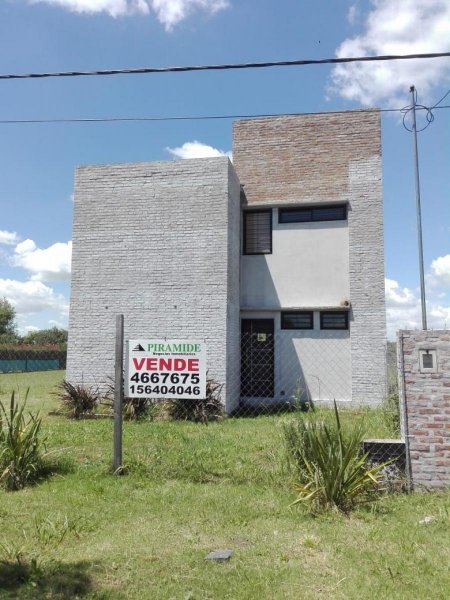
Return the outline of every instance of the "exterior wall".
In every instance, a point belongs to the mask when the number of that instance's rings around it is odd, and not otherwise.
[[[273,219],[272,254],[262,255],[243,255],[241,262],[241,306],[247,308],[290,308],[336,306],[349,299],[349,241],[347,221],[282,224],[278,223],[278,211],[273,209]]]
[[[405,439],[412,487],[416,489],[424,488],[441,488],[450,486],[450,332],[445,330],[435,331],[398,331],[398,347],[399,386],[401,400],[402,434]],[[424,349],[435,350],[437,357],[437,369],[435,373],[421,373],[419,366],[419,351]]]
[[[125,338],[198,338],[207,341],[209,374],[217,380],[226,384],[227,408],[233,407],[237,401],[238,380],[233,386],[226,366],[228,357],[234,353],[239,357],[239,344],[236,339],[239,323],[237,308],[239,293],[239,258],[235,249],[239,247],[239,228],[237,224],[239,207],[239,189],[233,169],[226,157],[208,159],[81,167],[77,170],[74,207],[72,287],[67,366],[68,381],[103,384],[114,371],[114,323],[116,313],[123,313],[125,318]]]
[[[289,266],[311,283],[315,289],[314,277],[317,278],[317,289],[311,296],[311,303],[306,301],[306,288],[301,290],[301,281],[286,283],[288,275],[286,271],[275,274],[276,256],[243,257],[242,264],[243,275],[242,286],[246,278],[254,286],[272,287],[271,298],[284,308],[314,306],[338,306],[343,298],[351,301],[350,321],[351,399],[354,404],[364,403],[375,404],[381,402],[386,392],[386,327],[385,320],[383,218],[381,176],[381,142],[380,119],[378,111],[350,111],[339,114],[292,116],[239,121],[234,124],[233,160],[237,173],[245,191],[245,204],[249,206],[337,203],[348,203],[348,241],[333,239],[331,229],[327,229],[324,249],[319,245],[313,249],[317,267],[306,272],[298,265],[300,258]],[[320,271],[326,261],[327,248],[336,242],[336,254],[342,258],[341,271],[330,278],[329,296],[325,289],[324,280]],[[261,299],[257,289],[249,291],[247,285],[243,292],[243,304],[250,300],[257,309],[256,301]],[[250,258],[257,258],[255,272],[249,276],[249,262]],[[343,256],[348,243],[348,256]],[[293,299],[298,290],[299,296]]]
[[[349,224],[349,246],[351,321],[352,399],[354,403],[379,403],[385,398],[387,390],[385,296],[384,279],[384,260],[383,215],[381,181],[381,156],[375,156],[371,158],[358,161],[352,164],[349,171],[350,207],[348,220]]]
[[[289,402],[301,391],[302,399],[312,399],[314,403],[331,403],[334,399],[338,402],[348,402],[351,397],[351,381],[350,340],[349,331],[328,331],[320,330],[320,316],[318,311],[314,312],[314,330],[282,330],[280,322],[280,312],[272,311],[242,311],[241,318],[273,318],[275,335],[275,388],[274,403]]]
[[[350,199],[349,191],[349,171],[354,161],[361,161],[381,156],[380,122],[378,110],[372,112],[350,111],[338,114],[322,114],[275,117],[235,121],[233,128],[233,163],[240,180],[244,187],[248,205],[277,203],[291,204],[331,202],[344,202]]]
[[[231,412],[239,406],[240,398],[240,272],[240,224],[241,220],[240,195],[240,183],[232,165],[229,162],[228,177],[229,200],[228,205],[228,236],[227,305],[227,325],[226,348],[227,377],[226,382],[227,390],[227,411]]]

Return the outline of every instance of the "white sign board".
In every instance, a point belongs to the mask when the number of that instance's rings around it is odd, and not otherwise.
[[[127,352],[124,396],[132,398],[206,398],[206,345],[204,341],[181,340],[147,340],[140,339],[127,341]]]

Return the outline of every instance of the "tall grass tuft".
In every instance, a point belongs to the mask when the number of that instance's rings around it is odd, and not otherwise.
[[[62,412],[71,418],[78,419],[93,414],[96,407],[100,404],[101,396],[99,390],[95,387],[71,383],[64,379],[57,387],[55,394],[60,401]]]
[[[28,420],[25,415],[25,403],[19,405],[15,399],[14,391],[12,393],[8,409],[0,400],[0,484],[8,490],[19,490],[39,475],[43,467],[43,451],[45,447],[45,440],[40,438],[41,416],[28,413]]]
[[[169,417],[174,420],[187,420],[207,424],[211,421],[215,421],[221,419],[224,415],[224,406],[221,399],[223,385],[210,378],[207,373],[206,390],[206,398],[186,398],[188,399],[179,398],[167,401],[167,409]]]
[[[331,418],[317,413],[307,417],[296,419],[284,424],[283,429],[289,461],[294,466],[296,478],[295,488],[299,496],[293,505],[303,502],[309,502],[313,510],[329,508],[334,508],[346,512],[352,509],[357,503],[373,499],[380,486],[381,470],[385,465],[368,466],[367,457],[362,451],[362,442],[364,434],[364,425],[361,419],[343,428],[336,403]]]

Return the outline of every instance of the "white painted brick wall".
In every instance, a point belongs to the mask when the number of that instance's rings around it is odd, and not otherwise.
[[[236,390],[239,383],[227,381],[226,356],[239,356],[238,332],[239,264],[239,185],[228,158],[207,159],[79,167],[77,171],[74,204],[72,286],[67,366],[67,379],[72,382],[103,385],[114,373],[114,339],[115,315],[122,312],[125,317],[125,338],[197,338],[207,340],[209,375]],[[235,405],[236,397],[229,397],[228,406]]]
[[[386,396],[386,327],[385,304],[384,264],[383,208],[381,182],[381,156],[374,156],[367,159],[354,160],[349,166],[349,210],[348,214],[349,232],[349,251],[350,297],[352,307],[350,314],[350,331],[352,374],[352,402],[358,404],[380,404]]]

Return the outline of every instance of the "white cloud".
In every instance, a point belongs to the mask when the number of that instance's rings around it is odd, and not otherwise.
[[[49,281],[70,279],[71,263],[72,242],[63,243],[59,242],[52,245],[44,249],[39,249],[33,240],[28,239],[16,245],[12,260],[12,264],[23,268],[30,272],[32,281]]]
[[[191,142],[185,142],[181,147],[171,148],[167,147],[166,150],[171,153],[174,157],[182,159],[213,157],[221,157],[228,156],[231,160],[232,156],[231,151],[223,151],[195,140]]]
[[[34,331],[39,331],[39,328],[35,326],[31,325],[27,325],[22,328],[24,332],[29,333],[36,332]]]
[[[60,6],[74,12],[91,14],[104,12],[115,18],[135,14],[147,15],[152,11],[164,26],[166,30],[171,30],[177,24],[197,10],[202,10],[211,14],[227,8],[229,4],[228,0],[27,0],[31,3],[45,3]]]
[[[57,320],[51,319],[48,322],[49,327],[56,327],[60,329],[63,328],[63,329],[67,328],[67,322],[62,322]]]
[[[346,39],[336,50],[337,57],[376,55],[425,53],[450,51],[450,2],[446,0],[402,0],[398,2],[391,0],[371,0],[372,8],[365,20],[363,33],[354,37]],[[340,64],[334,67],[331,77],[331,91],[348,100],[353,100],[365,105],[373,105],[385,103],[395,107],[402,106],[409,102],[408,89],[414,84],[423,101],[433,101],[431,95],[438,86],[447,82],[450,75],[450,63],[446,57],[426,60],[406,60],[382,62]],[[349,19],[356,15],[350,8]]]
[[[58,294],[51,288],[39,281],[30,281],[22,282],[10,279],[0,279],[0,297],[4,297],[12,303],[19,317],[23,318],[26,315],[32,315],[50,309],[55,310],[61,315],[67,315],[69,306],[67,299],[62,294]]]
[[[16,232],[11,232],[4,230],[0,230],[0,244],[10,245],[14,245],[18,243],[19,239],[19,238]]]
[[[450,254],[439,257],[431,262],[431,276],[433,280],[433,285],[441,285],[450,287]]]
[[[419,292],[408,288],[401,288],[397,281],[390,279],[385,279],[385,287],[387,330],[389,339],[395,339],[396,332],[400,329],[418,329],[422,327],[422,317],[420,296]],[[437,329],[445,329],[450,327],[450,302],[445,303],[446,294],[432,294],[427,292],[427,327]],[[444,303],[439,301],[444,300]]]
[[[353,26],[359,17],[359,9],[357,4],[354,4],[350,6],[348,10],[347,17],[348,22]]]

